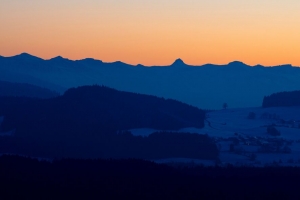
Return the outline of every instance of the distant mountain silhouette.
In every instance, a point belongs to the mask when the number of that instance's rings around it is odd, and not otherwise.
[[[26,97],[45,98],[50,98],[55,97],[60,95],[58,93],[45,88],[43,88],[29,84],[25,83],[14,83],[2,81],[0,81],[0,96],[22,96]]]
[[[51,58],[50,61],[57,61],[57,62],[69,60],[60,56],[56,56],[58,57]]]
[[[200,128],[204,126],[205,112],[197,108],[174,100],[159,98],[152,96],[122,92],[102,86],[84,86],[67,90],[63,96],[45,100],[16,97],[0,97],[0,116],[4,116],[2,131],[16,130],[14,137],[0,138],[0,152],[9,152],[30,155],[56,157],[68,156],[79,157],[131,157],[153,159],[173,157],[186,157],[210,159],[215,159],[218,154],[217,148],[209,137],[196,134],[182,134],[166,132],[159,133],[145,138],[132,136],[127,130],[137,128],[150,128],[160,130],[175,130],[187,127],[196,127]]]
[[[86,59],[73,61],[61,57],[57,57],[49,60],[45,60],[37,58],[28,54],[22,54],[17,56],[0,58],[0,80],[14,82],[22,82],[45,87],[60,92],[64,92],[67,88],[93,84],[104,85],[120,90],[124,91],[140,93],[162,97],[176,99],[200,108],[211,109],[221,109],[224,102],[228,103],[231,108],[238,107],[247,107],[260,106],[262,98],[266,95],[282,91],[291,91],[299,89],[300,81],[300,68],[289,65],[282,65],[271,67],[265,67],[261,65],[251,66],[239,61],[231,62],[225,65],[220,65],[208,64],[200,66],[194,66],[186,64],[179,58],[169,65],[163,66],[152,67],[141,65],[132,65],[124,63],[120,61],[109,63],[93,59]]]
[[[87,65],[100,65],[104,63],[100,60],[98,60],[91,58],[86,58],[84,59],[76,61],[84,64]]]
[[[182,61],[184,60],[178,59],[177,58],[171,66],[174,67],[179,67],[188,66]]]
[[[136,67],[145,67],[145,66],[141,64],[137,64]]]
[[[35,61],[40,61],[44,60],[40,58],[27,53],[21,53],[21,54],[11,57],[11,58],[20,60]]]
[[[232,61],[234,62],[230,62],[228,65],[228,66],[239,67],[250,67],[250,66],[245,64],[245,63],[238,61]]]
[[[269,96],[265,96],[263,100],[262,107],[285,107],[296,106],[300,106],[300,91],[298,90],[299,91],[281,92],[272,94]]]

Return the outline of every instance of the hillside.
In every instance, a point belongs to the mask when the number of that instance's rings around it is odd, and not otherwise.
[[[62,57],[58,57],[48,60],[44,60],[25,53],[11,57],[0,57],[0,80],[14,82],[21,82],[28,83],[48,88],[56,91],[63,92],[68,88],[91,84],[105,85],[109,87],[124,91],[153,95],[160,97],[175,99],[191,105],[206,109],[220,109],[225,101],[230,108],[247,107],[257,107],[261,105],[261,99],[266,95],[282,91],[290,91],[299,89],[300,81],[300,68],[289,65],[266,67],[259,65],[253,67],[237,61],[221,65],[208,64],[199,66],[191,66],[179,59],[167,66],[155,66],[131,65],[121,62],[116,62],[108,63],[93,59],[86,59],[73,61]]]
[[[15,131],[14,136],[1,138],[1,152],[13,152],[32,155],[39,154],[51,157],[61,157],[65,156],[78,157],[133,157],[153,159],[155,158],[181,156],[214,159],[218,153],[215,145],[208,137],[203,135],[183,134],[164,132],[144,138],[134,136],[125,130],[136,128],[151,128],[159,130],[176,130],[186,127],[195,127],[202,128],[204,124],[205,112],[197,108],[173,100],[119,91],[102,86],[95,85],[69,89],[64,95],[50,99],[37,99],[10,97],[0,97],[0,115],[3,115],[2,132]],[[160,150],[155,149],[157,145],[162,145],[162,141],[166,141]],[[170,152],[164,154],[164,150]],[[182,140],[187,140],[183,144]]]
[[[299,91],[281,92],[272,94],[269,96],[265,96],[263,100],[262,106],[265,107],[285,107],[296,106],[300,106],[300,91],[298,90]]]
[[[98,128],[104,130],[104,127],[109,128],[107,132],[121,130],[126,130],[134,128],[152,128],[162,130],[176,130],[185,127],[191,126],[200,128],[204,126],[204,119],[205,115],[204,111],[192,106],[174,100],[159,98],[152,96],[130,93],[126,92],[122,92],[102,86],[95,86],[84,86],[70,89],[63,95],[56,98],[45,100],[31,100],[23,104],[20,103],[22,99],[9,100],[5,97],[2,98],[3,105],[0,111],[5,117],[4,126],[8,129],[15,128],[26,127],[31,128],[39,125],[33,123],[39,121],[39,124],[44,123],[45,129],[53,127],[55,123],[60,123],[57,128],[65,125],[74,127],[75,130],[79,130],[77,126],[81,126],[85,130],[90,128],[94,129]],[[8,124],[16,124],[15,127]],[[23,119],[26,118],[26,123]],[[31,132],[34,130],[27,130]]]
[[[15,83],[3,81],[0,81],[0,96],[21,96],[25,97],[44,98],[50,98],[55,97],[60,95],[56,92],[45,88],[41,88],[41,87],[25,83]]]

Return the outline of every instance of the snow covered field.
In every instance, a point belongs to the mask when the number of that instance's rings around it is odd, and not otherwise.
[[[268,165],[293,166],[300,166],[300,107],[283,107],[281,108],[249,108],[227,109],[210,112],[207,115],[206,123],[204,129],[190,128],[185,128],[177,131],[183,132],[187,132],[203,134],[207,134],[214,138],[220,150],[220,161],[217,163],[225,166],[229,164],[238,165],[243,165],[264,166]],[[178,158],[174,159],[169,159],[159,160],[156,162],[187,162],[206,165],[215,165],[217,162],[209,161],[204,161],[193,159]],[[132,134],[146,136],[155,131],[154,129],[137,129],[131,130]],[[273,136],[267,133],[267,126],[273,125],[282,134],[279,136]],[[255,115],[253,119],[247,118],[251,112]]]

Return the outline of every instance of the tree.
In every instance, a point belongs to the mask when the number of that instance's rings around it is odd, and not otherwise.
[[[273,126],[271,125],[267,127],[267,133],[273,136],[280,136],[281,135],[280,132]]]
[[[256,114],[253,112],[249,112],[248,117],[246,118],[251,119],[255,119],[256,118]]]
[[[227,109],[228,105],[227,103],[223,103],[223,109]]]
[[[290,148],[287,146],[286,145],[283,149],[283,153],[289,154],[290,152],[291,154],[291,148]]]

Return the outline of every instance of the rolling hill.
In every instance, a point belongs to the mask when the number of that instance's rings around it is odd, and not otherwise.
[[[4,116],[1,129],[3,133],[14,130],[13,136],[0,136],[0,153],[15,153],[33,156],[56,157],[103,158],[126,158],[131,157],[149,159],[173,157],[191,157],[207,159],[216,159],[218,152],[214,142],[206,135],[170,132],[186,127],[195,127],[202,128],[204,124],[205,112],[195,107],[173,100],[144,95],[118,91],[107,87],[94,85],[68,89],[62,96],[49,99],[36,99],[21,97],[0,97],[0,115]],[[135,128],[151,128],[165,131],[156,133],[147,137],[133,136],[128,130]]]

